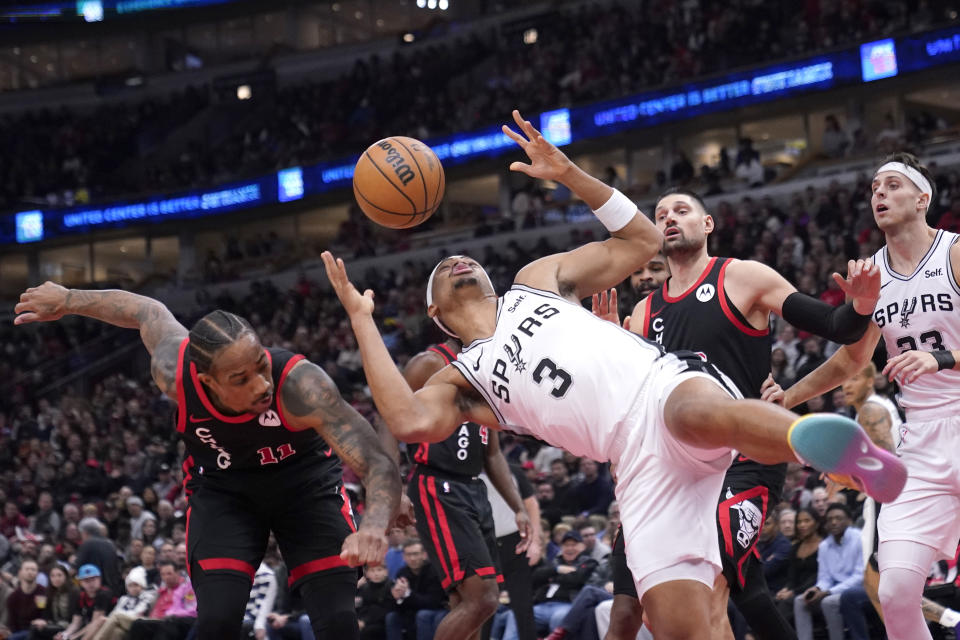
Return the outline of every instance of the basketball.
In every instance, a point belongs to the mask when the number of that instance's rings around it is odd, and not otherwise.
[[[373,221],[383,226],[395,229],[411,228],[424,222],[436,211],[444,195],[445,181],[443,168],[438,158],[429,146],[418,140],[409,137],[393,136],[378,141],[366,149],[356,164],[353,179],[353,189],[356,200],[365,215]]]

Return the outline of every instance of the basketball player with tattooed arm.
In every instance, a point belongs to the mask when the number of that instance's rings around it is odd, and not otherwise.
[[[428,313],[466,344],[459,357],[413,393],[392,361],[372,318],[374,292],[359,293],[348,280],[343,262],[326,252],[322,255],[332,283],[349,316],[362,353],[365,371],[377,406],[394,436],[406,442],[442,441],[465,421],[501,426],[545,440],[576,455],[617,464],[617,494],[624,520],[627,555],[641,601],[661,640],[699,638],[710,625],[710,590],[720,569],[714,510],[732,448],[759,462],[776,463],[800,458],[822,469],[857,475],[876,496],[898,495],[905,473],[897,458],[875,447],[855,422],[835,414],[800,417],[772,403],[741,399],[729,379],[694,353],[667,354],[661,346],[594,316],[579,301],[622,281],[659,251],[663,235],[624,195],[583,172],[515,111],[514,117],[524,135],[502,128],[528,155],[532,163],[515,162],[510,167],[536,178],[558,180],[589,205],[612,234],[609,239],[535,261],[519,271],[512,287],[499,299],[479,263],[463,255],[446,258],[434,268]]]
[[[189,332],[162,303],[150,298],[119,290],[95,291],[71,290],[50,282],[22,293],[14,324],[56,320],[67,314],[82,315],[121,327],[139,329],[143,343],[152,356],[151,371],[156,385],[177,404],[177,429],[188,450],[183,472],[190,503],[187,514],[188,566],[198,600],[198,638],[238,638],[253,576],[264,554],[269,532],[273,530],[290,571],[290,587],[299,589],[316,634],[323,638],[360,638],[355,609],[356,565],[382,562],[388,546],[385,534],[400,505],[401,483],[397,466],[382,448],[373,428],[344,400],[324,370],[300,356],[281,349],[263,347],[249,323],[233,314],[218,310],[202,317]],[[341,459],[363,479],[367,506],[360,529],[356,529],[341,477]]]
[[[960,463],[955,455],[960,448],[960,314],[960,248],[957,234],[931,228],[926,222],[927,209],[934,198],[934,182],[928,170],[911,154],[899,153],[890,157],[877,171],[872,183],[871,205],[877,226],[885,233],[887,243],[873,258],[881,270],[882,284],[871,327],[858,343],[840,348],[829,360],[785,392],[785,403],[789,408],[834,388],[864,369],[882,335],[889,359],[881,373],[900,383],[907,424],[902,426],[897,452],[911,474],[900,497],[883,505],[878,518],[879,538],[879,595],[889,640],[918,640],[931,638],[919,605],[929,567],[939,557],[953,558],[960,538]]]
[[[444,587],[450,594],[451,610],[435,630],[434,640],[467,640],[479,638],[482,625],[498,609],[499,583],[502,579],[496,560],[498,556],[493,517],[485,484],[479,476],[485,469],[492,483],[513,511],[522,540],[516,549],[517,553],[525,552],[533,537],[530,520],[505,458],[500,449],[498,435],[485,426],[466,421],[441,443],[418,443],[413,456],[416,466],[408,483],[407,491],[414,508],[417,530]],[[431,376],[457,358],[459,344],[450,340],[430,347],[411,358],[402,375],[413,390],[421,388]],[[386,450],[398,456],[397,442],[388,429],[381,427],[380,436]]]

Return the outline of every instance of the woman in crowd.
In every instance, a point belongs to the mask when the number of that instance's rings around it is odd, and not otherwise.
[[[61,633],[75,621],[79,623],[80,614],[79,599],[79,591],[62,566],[58,564],[52,567],[49,574],[50,585],[47,591],[44,612],[44,617],[33,621],[31,625],[30,640],[48,640],[57,638]]]
[[[797,511],[795,523],[795,540],[790,554],[787,583],[775,596],[778,606],[785,617],[792,621],[794,597],[816,583],[818,572],[818,548],[822,539],[820,534],[821,522],[820,516],[811,508],[805,507]]]

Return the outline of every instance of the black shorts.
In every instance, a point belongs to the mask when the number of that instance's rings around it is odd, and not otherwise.
[[[744,588],[748,563],[760,561],[755,547],[761,530],[770,508],[779,495],[780,487],[767,487],[760,475],[748,473],[728,473],[724,479],[724,486],[719,500],[717,516],[718,532],[723,573],[731,589],[735,590]]]
[[[635,583],[633,579],[632,573],[628,567],[625,549],[625,543],[621,526],[618,530],[615,539],[610,558],[613,577],[614,595],[626,595],[636,599],[638,596]]]
[[[255,483],[244,477],[231,484],[237,489],[228,489],[220,483],[194,482],[187,513],[188,568],[192,579],[196,585],[208,574],[217,572],[240,573],[252,579],[264,555],[270,531],[274,533],[281,553],[289,570],[288,584],[293,587],[306,577],[321,572],[357,572],[340,559],[343,540],[356,528],[349,499],[339,479],[302,477],[294,478],[274,474]]]
[[[407,491],[415,510],[417,531],[432,562],[439,572],[443,589],[450,590],[472,574],[502,582],[497,561],[497,549],[493,517],[484,482],[478,478],[461,478],[435,473],[421,467],[412,475]]]

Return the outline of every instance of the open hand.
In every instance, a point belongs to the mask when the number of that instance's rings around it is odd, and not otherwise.
[[[13,323],[19,325],[34,322],[46,322],[58,320],[66,314],[66,300],[69,293],[69,289],[50,281],[48,281],[38,287],[28,288],[20,297],[19,302],[15,307],[16,316]]]
[[[618,313],[617,290],[615,287],[609,290],[609,295],[606,290],[592,296],[592,313],[596,316],[620,326],[620,321]]]
[[[377,565],[382,563],[389,546],[386,536],[380,532],[362,528],[347,537],[344,541],[340,557],[351,567],[361,566],[367,564]]]
[[[855,260],[848,261],[848,273],[845,279],[838,273],[834,273],[833,277],[842,291],[852,300],[855,310],[862,315],[872,315],[880,295],[881,278],[879,268],[869,259]]]
[[[361,295],[347,276],[345,265],[342,259],[336,258],[328,251],[324,251],[321,255],[327,275],[336,294],[349,316],[372,315],[374,308],[374,294],[372,290],[368,289]]]
[[[524,173],[531,177],[549,180],[560,180],[573,165],[567,156],[555,146],[546,140],[538,130],[528,120],[524,120],[518,110],[514,110],[512,114],[515,122],[523,135],[514,131],[507,125],[502,125],[502,131],[522,148],[530,159],[530,164],[519,162],[510,163],[509,170]]]

